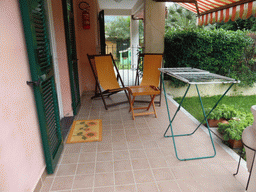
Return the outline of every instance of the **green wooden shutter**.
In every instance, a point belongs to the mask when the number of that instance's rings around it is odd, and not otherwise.
[[[57,95],[55,85],[54,72],[49,41],[47,27],[47,23],[45,15],[44,2],[43,0],[19,0],[24,29],[31,74],[32,82],[28,83],[34,88],[34,92],[36,103],[41,134],[47,169],[48,174],[53,173],[63,148],[63,144],[61,135],[59,113]]]
[[[78,70],[77,55],[76,48],[75,29],[74,22],[73,5],[71,0],[64,0],[62,1],[63,5],[63,13],[65,26],[65,30],[66,42],[68,59],[69,67],[70,83],[71,87],[72,101],[72,106],[74,115],[76,115],[79,109],[81,103],[80,100],[79,81],[78,74]]]

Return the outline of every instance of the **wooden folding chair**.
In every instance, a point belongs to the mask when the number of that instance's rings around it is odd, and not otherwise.
[[[154,100],[155,96],[160,94],[160,90],[154,86],[149,86],[145,85],[147,86],[133,86],[127,87],[129,93],[130,107],[130,111],[132,111],[132,116],[134,121],[135,117],[136,116],[149,115],[154,114],[157,119],[157,115],[154,103]],[[135,97],[138,96],[150,96],[151,99],[148,106],[140,107],[134,107]],[[134,110],[138,110],[140,109],[144,109],[148,110],[145,112],[141,112],[135,113]],[[152,112],[149,112],[150,106],[154,107]]]
[[[91,55],[87,54],[88,59],[94,76],[96,81],[95,91],[95,95],[90,99],[101,97],[103,101],[106,111],[108,107],[129,102],[129,98],[126,89],[122,80],[120,74],[113,58],[112,54],[110,53],[111,54],[101,55]],[[124,90],[128,101],[126,101],[110,104],[107,105],[104,97],[108,96],[107,97]],[[121,88],[117,80],[120,80],[122,86]],[[114,68],[116,70],[117,76],[115,73]],[[95,68],[93,65],[93,60],[94,62]]]
[[[160,107],[161,103],[161,99],[162,85],[160,76],[160,72],[158,69],[162,67],[162,64],[163,54],[157,53],[140,53],[138,59],[138,66],[136,72],[135,85],[146,86],[154,86],[159,88],[160,92],[160,94],[159,101],[155,101],[155,103],[159,104]],[[143,74],[141,83],[139,83],[139,78],[140,74],[139,73],[139,69],[143,69]],[[137,101],[140,102],[146,102],[144,101]]]

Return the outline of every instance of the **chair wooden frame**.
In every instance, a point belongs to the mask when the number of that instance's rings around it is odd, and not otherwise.
[[[139,75],[140,77],[139,72],[139,68],[141,65],[142,64],[143,66],[144,67],[144,61],[143,62],[143,63],[141,62],[143,57],[143,60],[145,57],[146,56],[151,56],[152,54],[152,56],[156,55],[154,56],[162,55],[162,59],[163,58],[163,54],[161,53],[140,53],[138,57],[138,65],[136,71],[135,85],[139,85]],[[159,104],[159,106],[161,106],[161,102],[162,86],[162,79],[160,77],[160,71],[157,70],[159,69],[156,69],[159,74],[158,80],[159,79],[158,83],[153,82],[151,82],[155,84],[146,83],[148,84],[143,83],[145,84],[140,84],[140,85],[144,86],[145,85],[151,85],[155,86],[159,88],[160,92],[159,100],[158,101],[154,101],[154,103]],[[137,102],[151,102],[149,101],[141,101],[137,100],[139,101],[134,101]],[[161,68],[162,66],[162,62],[161,60],[161,65],[158,67]],[[148,82],[151,80],[147,79],[147,83]],[[143,82],[143,78],[142,76],[142,81],[141,83]],[[144,72],[144,69],[143,70]],[[159,85],[156,85],[157,84]]]
[[[157,115],[155,107],[154,100],[155,96],[160,94],[160,90],[154,86],[150,86],[144,85],[146,86],[133,86],[127,87],[129,94],[130,106],[130,110],[128,111],[132,111],[132,116],[134,121],[135,120],[135,116],[141,116],[154,114],[157,119]],[[150,96],[151,99],[148,105],[149,106],[141,107],[134,107],[135,97],[138,96],[146,96],[146,95]],[[141,109],[146,109],[147,112],[141,112],[135,113],[134,110],[138,110]],[[149,112],[149,110],[151,106],[153,107],[153,111],[151,112]]]
[[[120,75],[119,71],[116,65],[112,54],[110,53],[111,54],[99,55],[91,55],[87,54],[88,59],[96,82],[95,89],[95,95],[91,97],[91,99],[98,98],[96,97],[101,97],[106,110],[109,108],[107,107],[115,106],[120,104],[127,103],[129,102],[129,98],[127,92],[126,87],[125,87]],[[96,65],[94,68],[92,61],[93,59],[95,62],[95,58],[98,57],[111,57],[112,63],[110,63],[114,65],[113,71],[113,73],[115,68],[117,75],[114,77],[112,78],[115,78],[119,87],[116,86],[115,88],[106,88],[106,90],[103,86],[104,91],[102,91],[101,86],[98,75]],[[128,101],[119,102],[111,104],[107,104],[105,100],[105,97],[108,97],[116,93],[120,92],[121,91],[125,91],[126,96],[128,100]],[[119,86],[118,81],[119,80],[120,80],[122,87]]]

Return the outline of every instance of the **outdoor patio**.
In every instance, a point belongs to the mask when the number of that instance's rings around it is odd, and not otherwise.
[[[117,192],[122,191],[131,192],[135,191],[154,192],[183,191],[228,192],[245,191],[248,174],[243,161],[238,176],[232,176],[236,171],[239,156],[223,144],[217,137],[213,136],[217,154],[214,158],[186,161],[180,161],[176,159],[172,138],[164,138],[163,135],[168,125],[168,117],[164,97],[162,97],[162,107],[156,106],[158,118],[153,115],[137,117],[133,121],[129,108],[128,103],[114,107],[105,110],[101,99],[91,100],[92,92],[83,94],[81,108],[74,120],[95,119],[102,119],[102,129],[103,127],[102,141],[98,142],[71,144],[65,144],[65,148],[57,168],[55,174],[47,176],[40,192],[52,191],[79,192]],[[185,158],[198,156],[213,155],[213,150],[206,127],[202,126],[193,136],[180,138],[176,138],[179,156]],[[178,114],[173,124],[175,134],[193,131],[198,123],[194,118],[182,110]],[[110,97],[107,101],[108,103],[126,99],[123,93],[119,93]],[[177,108],[177,103],[170,99],[168,104],[172,116]]]

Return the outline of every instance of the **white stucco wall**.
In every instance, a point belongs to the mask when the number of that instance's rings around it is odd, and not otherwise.
[[[145,53],[163,53],[164,49],[164,45],[165,25],[165,3],[157,2],[150,0],[145,0],[144,3],[144,37],[145,49]]]
[[[201,96],[208,96],[221,95],[229,88],[230,84],[225,84],[227,85],[221,84],[209,84],[205,85],[198,85],[198,86],[200,93]],[[228,92],[227,95],[231,96],[234,95],[255,95],[256,93],[256,85],[255,83],[254,87],[249,87],[243,88],[245,87],[239,87],[238,85],[234,85]],[[187,85],[183,87],[177,88],[170,86],[170,81],[165,81],[165,84],[166,92],[174,98],[183,96],[187,88]],[[197,91],[195,85],[191,85],[189,92],[187,93],[187,97],[198,96]]]

